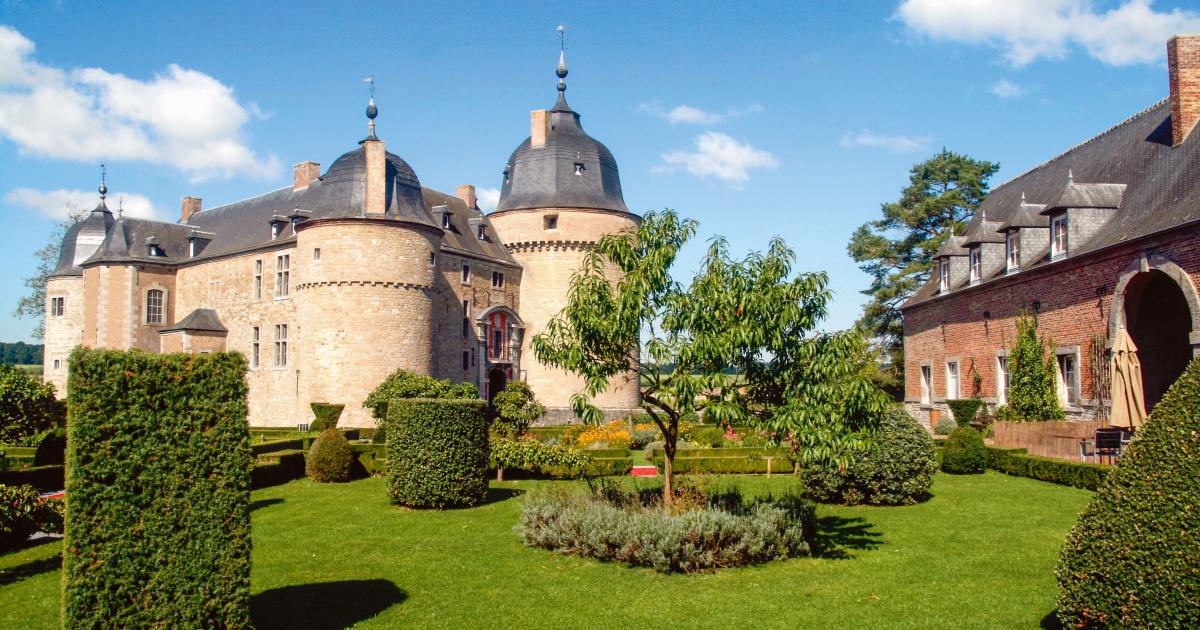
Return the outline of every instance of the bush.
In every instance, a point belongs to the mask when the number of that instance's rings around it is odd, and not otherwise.
[[[0,364],[0,442],[8,444],[24,444],[52,427],[61,413],[61,407],[56,402],[53,386],[39,381],[10,365]],[[28,444],[34,447],[36,442]]]
[[[36,532],[58,533],[62,531],[62,514],[60,501],[50,501],[42,499],[36,489],[28,485],[16,486],[0,485],[0,550],[7,551],[20,545]]]
[[[974,419],[983,403],[982,399],[972,398],[970,399],[954,399],[946,400],[947,405],[951,411],[953,416],[953,421],[958,425],[968,425]]]
[[[63,627],[249,627],[250,559],[250,481],[252,462],[246,404],[245,359],[240,353],[186,354],[154,354],[77,348],[70,357],[67,494],[70,507],[66,516],[63,570]]]
[[[983,473],[987,464],[987,450],[981,434],[971,426],[961,425],[952,432],[947,440],[943,449],[941,466],[943,471],[954,474],[976,474]]]
[[[1059,586],[1057,614],[1065,627],[1200,628],[1200,539],[1200,400],[1200,360],[1193,361],[1160,401],[1102,487],[1083,512],[1064,545],[1056,571]]]
[[[684,511],[668,512],[655,502],[643,503],[648,495],[639,496],[603,485],[596,493],[579,488],[550,488],[532,493],[524,501],[517,531],[525,544],[563,553],[650,567],[665,573],[689,573],[752,564],[809,554],[814,528],[813,506],[795,495],[746,503],[736,491],[707,497],[693,493],[676,500],[676,506],[692,505]]]
[[[317,482],[323,483],[334,482],[338,483],[350,480],[354,458],[350,444],[335,428],[327,428],[319,435],[310,448],[306,461],[305,471],[308,477]]]
[[[639,450],[643,449],[649,444],[661,438],[661,433],[656,426],[645,427],[645,425],[635,425],[635,429],[631,434],[631,443],[630,448]]]
[[[1037,319],[1025,313],[1019,316],[1016,323],[1017,331],[1016,343],[1009,357],[1010,382],[1007,407],[1000,415],[1007,420],[1038,421],[1064,419],[1065,415],[1058,398],[1056,379],[1057,366],[1054,356],[1048,352],[1048,347],[1053,347],[1053,342],[1037,336]]]
[[[709,448],[721,446],[725,434],[723,429],[716,427],[697,427],[691,432],[690,441],[701,447]]]
[[[562,476],[578,477],[584,474],[592,459],[587,453],[569,446],[544,444],[532,437],[511,438],[495,436],[490,441],[489,467],[503,469],[513,469],[544,474],[557,473],[566,473]]]
[[[1113,467],[1106,465],[1082,462],[1073,462],[1028,455],[1025,448],[1006,448],[987,446],[988,468],[1010,475],[1035,479],[1095,491],[1101,486]]]
[[[599,426],[585,428],[577,437],[575,443],[579,448],[590,449],[627,449],[631,447],[632,439],[625,423],[618,420]]]
[[[956,422],[950,417],[945,417],[940,419],[934,429],[934,433],[938,435],[950,435],[958,426]]]
[[[495,395],[491,401],[494,417],[491,430],[504,437],[514,438],[526,433],[533,422],[545,415],[547,409],[537,401],[532,390],[525,381],[512,381],[500,392]]]
[[[390,402],[387,421],[390,436],[387,442],[389,495],[395,503],[416,508],[439,508],[476,505],[484,499],[487,491],[488,437],[485,414],[486,403],[481,400],[398,399]]]
[[[377,423],[382,423],[389,415],[387,410],[389,401],[396,399],[479,399],[479,391],[473,383],[453,383],[448,380],[434,378],[400,369],[390,375],[371,392],[363,403],[364,408],[370,409]]]
[[[67,444],[67,437],[66,430],[62,428],[55,428],[46,433],[39,444],[34,459],[34,466],[64,465],[65,461],[65,456]]]
[[[371,440],[373,444],[386,444],[386,425],[383,423],[379,423],[372,436]]]
[[[872,443],[867,453],[858,455],[844,469],[831,462],[807,468],[802,476],[810,494],[815,500],[849,504],[866,503],[876,505],[906,505],[915,503],[926,496],[937,468],[935,450],[932,440],[924,428],[902,409],[894,408],[886,413],[872,437]]]
[[[312,402],[310,406],[314,414],[314,419],[309,426],[309,430],[315,432],[319,432],[336,427],[344,408],[344,404],[334,404],[318,402]]]

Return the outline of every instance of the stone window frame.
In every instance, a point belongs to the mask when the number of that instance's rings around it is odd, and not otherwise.
[[[252,326],[251,337],[251,344],[250,369],[259,369],[261,366],[261,326],[256,325]]]
[[[1059,214],[1052,216],[1050,220],[1050,258],[1052,261],[1066,258],[1069,252],[1069,225],[1067,212],[1064,212]],[[1062,245],[1059,248],[1058,239],[1055,234],[1061,234]]]
[[[1064,410],[1077,412],[1082,410],[1083,406],[1081,382],[1082,378],[1081,371],[1081,357],[1080,346],[1060,346],[1055,349],[1055,371],[1056,393]],[[1070,356],[1074,364],[1073,382],[1069,384],[1065,383],[1061,368],[1060,358],[1064,356]],[[1069,393],[1074,394],[1074,404],[1070,404],[1064,393],[1069,387]]]
[[[464,262],[461,264],[460,275],[460,284],[465,285],[469,285],[471,281],[471,268],[469,263]]]
[[[492,275],[491,288],[499,290],[505,288],[505,277],[504,272],[493,270]]]
[[[470,354],[468,350],[462,350],[462,361],[461,368],[464,372],[470,369]]]
[[[1006,235],[1005,246],[1006,244],[1005,261],[1007,274],[1017,273],[1021,270],[1020,259],[1020,242],[1018,230],[1010,230]]]
[[[53,367],[53,371],[57,372],[61,371],[62,367],[61,359],[55,358],[52,363]]]
[[[290,252],[281,253],[275,254],[276,267],[275,265],[274,296],[274,300],[282,300],[289,299],[290,295]]]
[[[919,394],[919,403],[922,408],[932,408],[935,401],[935,397],[934,382],[932,368],[932,362],[928,360],[918,362],[918,377],[921,388],[921,394]],[[928,369],[928,379],[925,378],[925,370]]]
[[[152,326],[163,326],[167,324],[167,315],[169,294],[167,288],[159,284],[153,284],[143,289],[142,296],[142,324]],[[159,305],[159,321],[151,321],[150,314],[151,316],[150,293],[156,291],[161,292],[161,301]]]
[[[960,399],[962,394],[962,362],[958,356],[946,356],[943,361],[943,365],[945,376],[943,388],[944,395],[942,401],[949,400]],[[949,388],[950,380],[950,373],[949,368],[952,363],[955,367],[955,383],[956,387],[955,396],[951,397]]]
[[[285,369],[288,367],[289,355],[288,341],[288,323],[277,323],[274,327],[275,332],[274,345],[274,369]]]
[[[559,217],[558,213],[551,213],[543,215],[543,229],[547,231],[556,230],[558,229],[558,223]]]
[[[262,300],[263,276],[263,259],[259,258],[254,260],[254,273],[253,296],[254,300]]]
[[[313,261],[318,264],[321,260],[321,248],[316,246],[313,250]]]
[[[56,318],[65,316],[65,296],[50,296],[50,316]]]
[[[1011,373],[1008,365],[1008,361],[1011,354],[1011,349],[1001,349],[995,351],[995,394],[994,399],[996,405],[1006,405],[1008,401],[1007,398],[1007,392],[1011,385]],[[1002,371],[1007,381],[1007,386],[1002,387],[1001,382]],[[1002,358],[1004,367],[1001,370],[1001,362]]]

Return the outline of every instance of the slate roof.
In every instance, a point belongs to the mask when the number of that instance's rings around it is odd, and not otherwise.
[[[1007,232],[1014,229],[1025,228],[1049,228],[1049,218],[1040,213],[1046,208],[1046,204],[1032,204],[1021,202],[1016,209],[1006,221],[1004,221],[999,229],[1002,232]]]
[[[214,309],[195,309],[184,318],[172,326],[160,329],[160,333],[184,331],[191,332],[229,332],[221,323],[217,313]]]
[[[1200,132],[1193,132],[1179,146],[1171,147],[1170,102],[1165,99],[1104,132],[995,188],[979,208],[990,218],[1005,224],[1018,209],[1024,192],[1029,203],[1052,205],[1065,199],[1071,203],[1111,203],[1117,189],[1113,186],[1088,186],[1092,184],[1121,185],[1120,205],[1111,218],[1087,243],[1072,243],[1070,258],[1077,258],[1100,249],[1200,220]],[[937,279],[931,278],[902,308],[908,308],[937,297]],[[1068,189],[1068,182],[1071,175],[1078,189]],[[1048,263],[1044,261],[1030,267],[1035,268]]]
[[[1002,222],[990,220],[984,212],[978,212],[968,224],[963,241],[963,246],[967,247],[981,243],[1005,243],[1005,238],[1000,232]]]
[[[965,236],[950,236],[939,248],[932,257],[939,258],[951,256],[967,256],[968,252],[964,245],[965,241]]]
[[[55,268],[48,277],[77,276],[83,275],[80,264],[94,254],[104,240],[108,231],[115,222],[115,218],[106,205],[102,196],[96,208],[91,211],[87,217],[71,226],[64,236],[60,249],[59,259]]]
[[[514,266],[518,264],[500,240],[489,219],[477,208],[469,208],[464,201],[455,196],[428,188],[422,190],[426,205],[431,208],[446,205],[451,213],[451,229],[444,231],[442,246],[443,251],[474,256],[510,264]],[[482,221],[485,228],[485,240],[479,241],[477,228],[472,225],[472,221]]]

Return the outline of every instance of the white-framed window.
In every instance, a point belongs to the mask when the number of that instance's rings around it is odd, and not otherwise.
[[[1080,402],[1079,387],[1078,355],[1073,350],[1057,353],[1057,382],[1059,399],[1065,407],[1078,407]]]
[[[321,259],[321,249],[319,248],[314,248],[313,253],[313,260],[319,262]]]
[[[276,255],[275,297],[286,297],[289,295],[290,283],[290,254]]]
[[[261,330],[259,326],[254,326],[252,329],[252,338],[251,349],[250,368],[258,368],[260,364],[260,354]]]
[[[156,244],[149,244],[147,247],[148,256],[155,257],[166,257],[165,251],[160,245]]]
[[[969,253],[969,281],[971,285],[980,283],[982,278],[981,258],[981,248],[977,246],[971,249]]]
[[[486,240],[486,224],[480,223],[477,227],[477,236],[478,240]]]
[[[959,365],[958,361],[948,361],[946,364],[946,382],[945,397],[947,400],[960,399],[959,372]]]
[[[50,301],[50,315],[53,317],[62,317],[65,312],[65,297],[52,297]]]
[[[442,229],[451,229],[451,217],[449,212],[443,212],[442,215]]]
[[[197,242],[194,238],[189,241],[189,257],[195,257],[197,254]]]
[[[263,278],[263,261],[257,258],[254,262],[254,275],[253,294],[255,300],[260,300],[262,296]]]
[[[282,230],[282,223],[278,221],[271,222],[271,239],[273,240],[277,239],[280,235]]]
[[[1020,270],[1020,242],[1018,232],[1014,230],[1008,232],[1006,236],[1006,268],[1009,274]]]
[[[465,285],[470,283],[471,273],[470,264],[463,263],[461,267],[461,271],[460,282]]]
[[[505,280],[503,272],[492,271],[492,288],[503,288]]]
[[[1010,376],[1008,366],[1008,355],[997,355],[996,360],[996,401],[998,405],[1006,405],[1010,381]]]
[[[164,324],[165,297],[165,291],[161,289],[149,289],[146,293],[146,298],[145,323],[150,324]]]
[[[950,261],[947,259],[943,259],[939,264],[939,289],[941,293],[946,293],[950,291]]]
[[[288,361],[288,324],[277,324],[275,327],[275,366],[280,367],[286,366]]]
[[[920,388],[921,404],[928,405],[931,403],[932,386],[932,379],[931,366],[923,364],[920,368]]]
[[[1065,256],[1068,251],[1068,221],[1067,216],[1064,212],[1064,214],[1051,218],[1051,258]]]

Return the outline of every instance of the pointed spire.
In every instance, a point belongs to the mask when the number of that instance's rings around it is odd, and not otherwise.
[[[374,101],[375,85],[374,75],[370,75],[362,81],[369,83],[370,99],[366,111],[366,116],[368,119],[368,134],[364,141],[374,141],[378,140],[375,131],[375,119],[378,114],[378,109]]]
[[[1022,190],[1021,197],[1021,203],[1022,205],[1026,204],[1026,193]]]
[[[93,210],[93,212],[108,213],[112,214],[107,207],[105,199],[108,192],[108,188],[106,184],[106,168],[105,164],[101,164],[101,182],[98,188],[99,197],[100,197],[98,205]]]
[[[569,112],[571,110],[565,99],[565,92],[566,88],[565,79],[568,75],[568,69],[565,59],[565,26],[561,24],[556,29],[560,37],[560,56],[558,64],[556,68],[556,75],[559,79],[557,84],[558,98],[556,103],[552,111],[564,111]]]
[[[1068,168],[1068,183],[1069,185],[1074,183],[1073,180],[1073,169]]]

